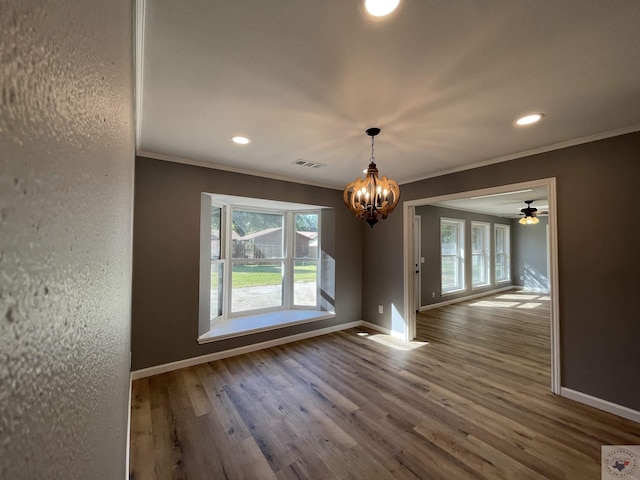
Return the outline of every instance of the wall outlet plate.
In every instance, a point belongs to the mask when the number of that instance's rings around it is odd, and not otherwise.
[[[382,305],[378,305],[378,312],[379,314],[383,314],[383,307]]]

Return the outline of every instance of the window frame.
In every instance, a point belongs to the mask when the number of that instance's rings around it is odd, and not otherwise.
[[[292,238],[290,242],[292,255],[287,257],[290,261],[291,265],[287,271],[291,272],[291,284],[289,308],[292,309],[315,310],[320,310],[321,280],[321,231],[322,227],[321,222],[321,210],[292,210],[289,219],[291,223],[289,231]],[[314,262],[316,266],[315,291],[315,306],[304,305],[295,303],[295,267],[297,262]],[[297,251],[297,241],[295,223],[296,215],[304,215],[315,214],[317,218],[316,252],[314,257],[299,257],[296,255]]]
[[[227,215],[223,226],[225,242],[225,256],[222,317],[231,320],[254,315],[286,310],[320,310],[320,292],[321,264],[320,260],[321,242],[321,209],[302,210],[298,209],[275,209],[231,204],[226,207]],[[234,258],[232,254],[233,236],[233,215],[235,211],[270,214],[283,216],[283,242],[282,257],[262,258],[248,260],[244,258]],[[271,264],[281,262],[282,267],[281,298],[280,305],[248,310],[232,311],[233,301],[233,267],[240,264],[253,263]],[[318,229],[316,255],[314,258],[301,258],[295,257],[295,215],[300,214],[315,214],[318,218]],[[297,260],[316,262],[316,301],[315,305],[296,305],[294,292],[295,282],[294,268]],[[212,323],[215,318],[211,318]]]
[[[494,278],[496,284],[511,282],[511,269],[510,238],[511,226],[504,224],[494,224],[494,240],[493,244],[494,250]],[[506,275],[504,275],[500,278],[497,277],[498,267],[497,269],[499,255],[503,257],[502,271],[504,271],[506,265]],[[498,232],[499,230],[503,232],[504,237],[503,241],[504,251],[498,251]]]
[[[211,249],[209,250],[210,266],[209,274],[211,278],[214,264],[218,265],[222,265],[223,270],[221,291],[218,292],[218,300],[221,304],[217,310],[221,313],[213,318],[211,310],[209,310],[209,318],[211,322],[226,315],[225,309],[226,303],[224,297],[226,290],[224,286],[226,282],[225,277],[228,270],[228,266],[226,261],[227,257],[227,243],[225,232],[226,230],[224,226],[226,222],[228,207],[222,203],[211,200],[210,215],[214,207],[220,209],[219,247],[219,254],[217,259],[212,258]],[[209,295],[211,295],[212,286],[210,282],[209,287]],[[209,223],[210,231],[212,231],[212,227]]]
[[[440,219],[440,273],[441,295],[443,296],[462,292],[466,290],[465,266],[465,220],[442,217]],[[443,281],[442,259],[445,257],[455,257],[458,282],[453,288],[445,288]],[[443,254],[442,247],[442,239],[443,227],[446,225],[454,225],[457,229],[457,243],[456,248],[457,252],[454,254]]]
[[[471,284],[472,290],[489,286],[492,284],[491,269],[491,260],[490,262],[491,253],[490,230],[491,224],[487,222],[471,221],[471,230],[470,234],[471,244]],[[482,283],[474,284],[474,265],[473,258],[478,255],[482,255],[482,261],[483,275],[484,279]],[[474,228],[481,228],[483,231],[483,247],[481,253],[476,253],[474,250],[473,238],[474,240]]]

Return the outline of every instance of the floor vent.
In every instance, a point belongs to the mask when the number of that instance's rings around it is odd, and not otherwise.
[[[311,168],[319,168],[324,167],[327,165],[325,164],[319,163],[306,161],[301,159],[295,160],[297,161],[292,162],[292,164]]]

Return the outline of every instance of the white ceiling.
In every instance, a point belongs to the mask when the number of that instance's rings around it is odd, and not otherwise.
[[[144,28],[138,27],[142,48],[138,70],[138,153],[157,158],[183,160],[339,188],[361,175],[369,160],[370,138],[363,133],[369,126],[383,129],[376,139],[376,158],[380,172],[402,183],[479,164],[517,157],[529,152],[640,129],[640,0],[403,0],[395,13],[375,22],[363,12],[360,0],[145,0]],[[547,116],[540,124],[522,128],[513,124],[516,116],[541,111]],[[231,135],[244,134],[254,141],[248,146],[239,146],[230,142]],[[298,159],[326,164],[325,168],[310,168],[292,165]]]
[[[518,218],[521,214],[520,210],[526,207],[525,200],[533,200],[532,207],[537,208],[539,214],[549,209],[548,200],[547,186],[513,191],[504,193],[488,195],[480,197],[473,197],[454,200],[443,201],[433,204],[439,206],[461,210],[511,218]]]

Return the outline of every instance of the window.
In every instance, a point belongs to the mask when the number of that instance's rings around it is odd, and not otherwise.
[[[495,277],[496,283],[501,282],[509,281],[511,276],[510,267],[510,226],[506,225],[495,225]]]
[[[335,316],[333,305],[334,272],[332,258],[321,254],[321,207],[204,193],[201,197],[201,226],[199,342],[205,342],[283,326]],[[325,272],[321,273],[323,263]]]
[[[242,312],[280,307],[283,305],[283,298],[285,266],[285,253],[284,236],[285,216],[283,212],[271,213],[232,208],[231,251],[231,263],[230,316]]]
[[[296,213],[294,217],[295,235],[294,241],[293,294],[293,305],[297,307],[316,307],[318,303],[317,291],[319,274],[319,258],[318,249],[319,215],[315,213]]]
[[[471,222],[471,242],[472,264],[472,288],[482,287],[490,284],[489,264],[490,250],[490,224],[478,222]]]
[[[442,293],[451,293],[465,289],[464,274],[464,221],[441,218],[441,275]]]
[[[210,309],[210,317],[215,318],[222,315],[224,270],[224,260],[222,256],[223,250],[222,222],[224,217],[224,210],[222,206],[216,205],[211,205],[211,232],[210,236],[211,246],[210,252],[211,268],[210,272],[211,282]]]

